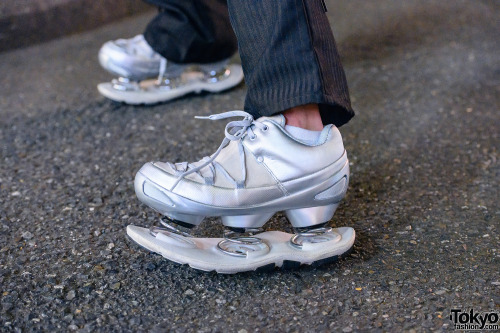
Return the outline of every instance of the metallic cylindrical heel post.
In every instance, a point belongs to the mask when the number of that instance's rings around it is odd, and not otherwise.
[[[316,225],[327,222],[332,218],[339,204],[340,203],[329,204],[331,205],[304,208],[287,210],[285,213],[288,219],[294,228],[304,228]]]
[[[199,69],[204,75],[204,81],[212,83],[216,83],[225,79],[231,74],[231,72],[228,65],[229,61],[227,60],[223,60],[216,63],[204,64],[199,64]]]
[[[211,70],[204,73],[204,79],[206,82],[215,83],[225,80],[226,78],[230,76],[231,72],[229,68],[225,67],[218,70]]]
[[[301,248],[306,244],[312,244],[321,243],[334,240],[340,240],[340,236],[341,237],[338,233],[334,232],[332,228],[327,226],[327,223],[323,223],[305,228],[295,228],[296,235],[293,236],[290,240],[291,244],[296,247]]]
[[[179,88],[185,85],[185,82],[183,82],[182,77],[165,77],[160,80],[156,80],[156,85],[157,87],[162,89],[163,90],[172,90],[178,88]]]
[[[152,236],[156,237],[158,233],[162,233],[168,236],[175,235],[185,237],[192,237],[187,231],[195,226],[190,224],[164,217],[160,219],[161,226],[153,226],[149,229]],[[181,229],[187,229],[185,231]]]
[[[112,82],[113,87],[115,90],[124,91],[133,91],[137,89],[138,83],[135,81],[129,78],[123,77],[118,77],[117,79],[113,79]]]
[[[244,258],[251,252],[256,252],[269,251],[269,248],[265,242],[261,239],[254,236],[256,234],[262,232],[262,228],[240,228],[226,227],[224,233],[224,240],[220,241],[217,246],[219,250],[226,254],[237,257]]]

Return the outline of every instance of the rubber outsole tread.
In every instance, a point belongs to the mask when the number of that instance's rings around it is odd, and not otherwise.
[[[296,261],[288,260],[284,260],[283,263],[284,264],[280,267],[284,270],[294,270],[300,267],[301,265],[301,263]]]
[[[274,263],[271,263],[260,267],[255,270],[255,272],[260,273],[271,272],[275,270],[276,266]]]
[[[288,260],[284,260],[282,266],[277,266],[274,262],[257,268],[253,271],[257,273],[267,272],[271,272],[278,268],[284,271],[290,271],[300,269],[301,266],[310,266],[316,268],[328,264],[334,263],[349,256],[353,249],[352,245],[347,251],[340,255],[337,255],[315,261],[310,264],[303,264],[297,261]],[[243,272],[232,273],[235,274],[248,272],[246,271],[241,271]]]
[[[302,263],[298,261],[290,260],[283,260],[280,266],[276,263],[272,263],[266,264],[257,268],[253,270],[248,270],[244,271],[227,273],[228,272],[218,272],[215,268],[209,271],[193,267],[188,263],[181,263],[170,260],[166,258],[170,263],[178,267],[185,266],[189,267],[193,269],[199,273],[209,273],[228,274],[230,275],[235,274],[252,272],[261,273],[267,273],[275,271],[277,268],[284,271],[294,271],[299,269],[303,266],[315,268],[328,264],[334,263],[349,256],[353,252],[354,248],[354,244],[352,244],[350,248],[343,253],[342,254],[329,257],[314,261],[311,263]],[[141,248],[145,248],[143,246],[132,239],[130,239],[135,246],[139,246]],[[157,255],[161,255],[162,254],[155,252],[151,252]]]
[[[198,96],[202,97],[207,95],[216,94],[220,94],[224,93],[228,90],[237,88],[241,83],[240,83],[226,90],[216,91],[203,90],[199,91],[193,91],[183,95],[167,100],[148,103],[131,103],[124,101],[120,101],[112,99],[108,97],[104,96],[103,97],[113,103],[124,106],[150,107],[157,106],[185,98],[188,98]]]
[[[259,267],[252,272],[258,273],[267,273],[276,270],[276,268],[280,269],[284,271],[291,271],[299,269],[303,266],[310,266],[314,268],[327,264],[336,262],[349,256],[352,251],[354,246],[351,246],[347,251],[340,255],[337,255],[315,261],[310,264],[303,264],[297,261],[289,260],[284,260],[281,266],[279,266],[274,263],[270,263]],[[178,267],[189,267],[199,272],[204,273],[209,273],[214,272],[219,273],[215,271],[217,270],[206,271],[198,269],[187,264],[183,264],[179,263],[169,260],[170,263]],[[246,273],[250,271],[243,271],[241,272],[235,272],[230,274]],[[133,241],[136,246],[142,247],[142,246]],[[156,253],[154,254],[161,255]]]

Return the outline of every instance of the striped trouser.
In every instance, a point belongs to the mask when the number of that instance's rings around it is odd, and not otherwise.
[[[350,102],[346,80],[329,22],[325,13],[326,7],[323,0],[226,0],[163,0],[145,0],[160,7],[160,14],[150,22],[145,32],[146,39],[153,48],[169,60],[182,63],[200,63],[213,62],[227,58],[239,50],[248,90],[245,102],[245,110],[257,117],[271,115],[295,106],[313,103],[318,103],[324,124],[331,123],[339,126],[350,120],[354,114]]]

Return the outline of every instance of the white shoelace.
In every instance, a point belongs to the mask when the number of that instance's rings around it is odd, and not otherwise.
[[[217,120],[235,117],[244,117],[242,120],[229,122],[225,128],[225,137],[218,149],[211,157],[205,157],[197,163],[203,162],[201,165],[185,162],[173,164],[169,162],[166,163],[174,170],[175,174],[178,178],[171,188],[172,191],[182,179],[188,175],[194,173],[203,179],[207,185],[213,185],[216,171],[217,170],[221,173],[238,188],[244,188],[246,177],[246,169],[244,148],[242,142],[247,135],[252,141],[256,136],[254,129],[257,128],[266,131],[268,126],[260,122],[256,122],[251,115],[244,111],[236,110],[208,116],[209,117],[202,117],[198,116],[194,118],[201,119]],[[237,141],[240,159],[240,163],[243,179],[239,180],[235,180],[220,164],[215,161],[222,149],[228,145],[232,141]],[[203,177],[200,170],[208,166],[209,176]]]
[[[161,85],[162,82],[166,71],[167,65],[167,59],[162,57],[161,58],[160,62],[159,75],[157,79],[157,84],[160,85]]]

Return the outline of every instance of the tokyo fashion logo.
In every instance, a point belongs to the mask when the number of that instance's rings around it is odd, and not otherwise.
[[[498,330],[500,325],[500,313],[492,311],[488,312],[476,312],[472,309],[468,310],[458,309],[451,309],[450,318],[454,325],[454,329],[461,330]]]

